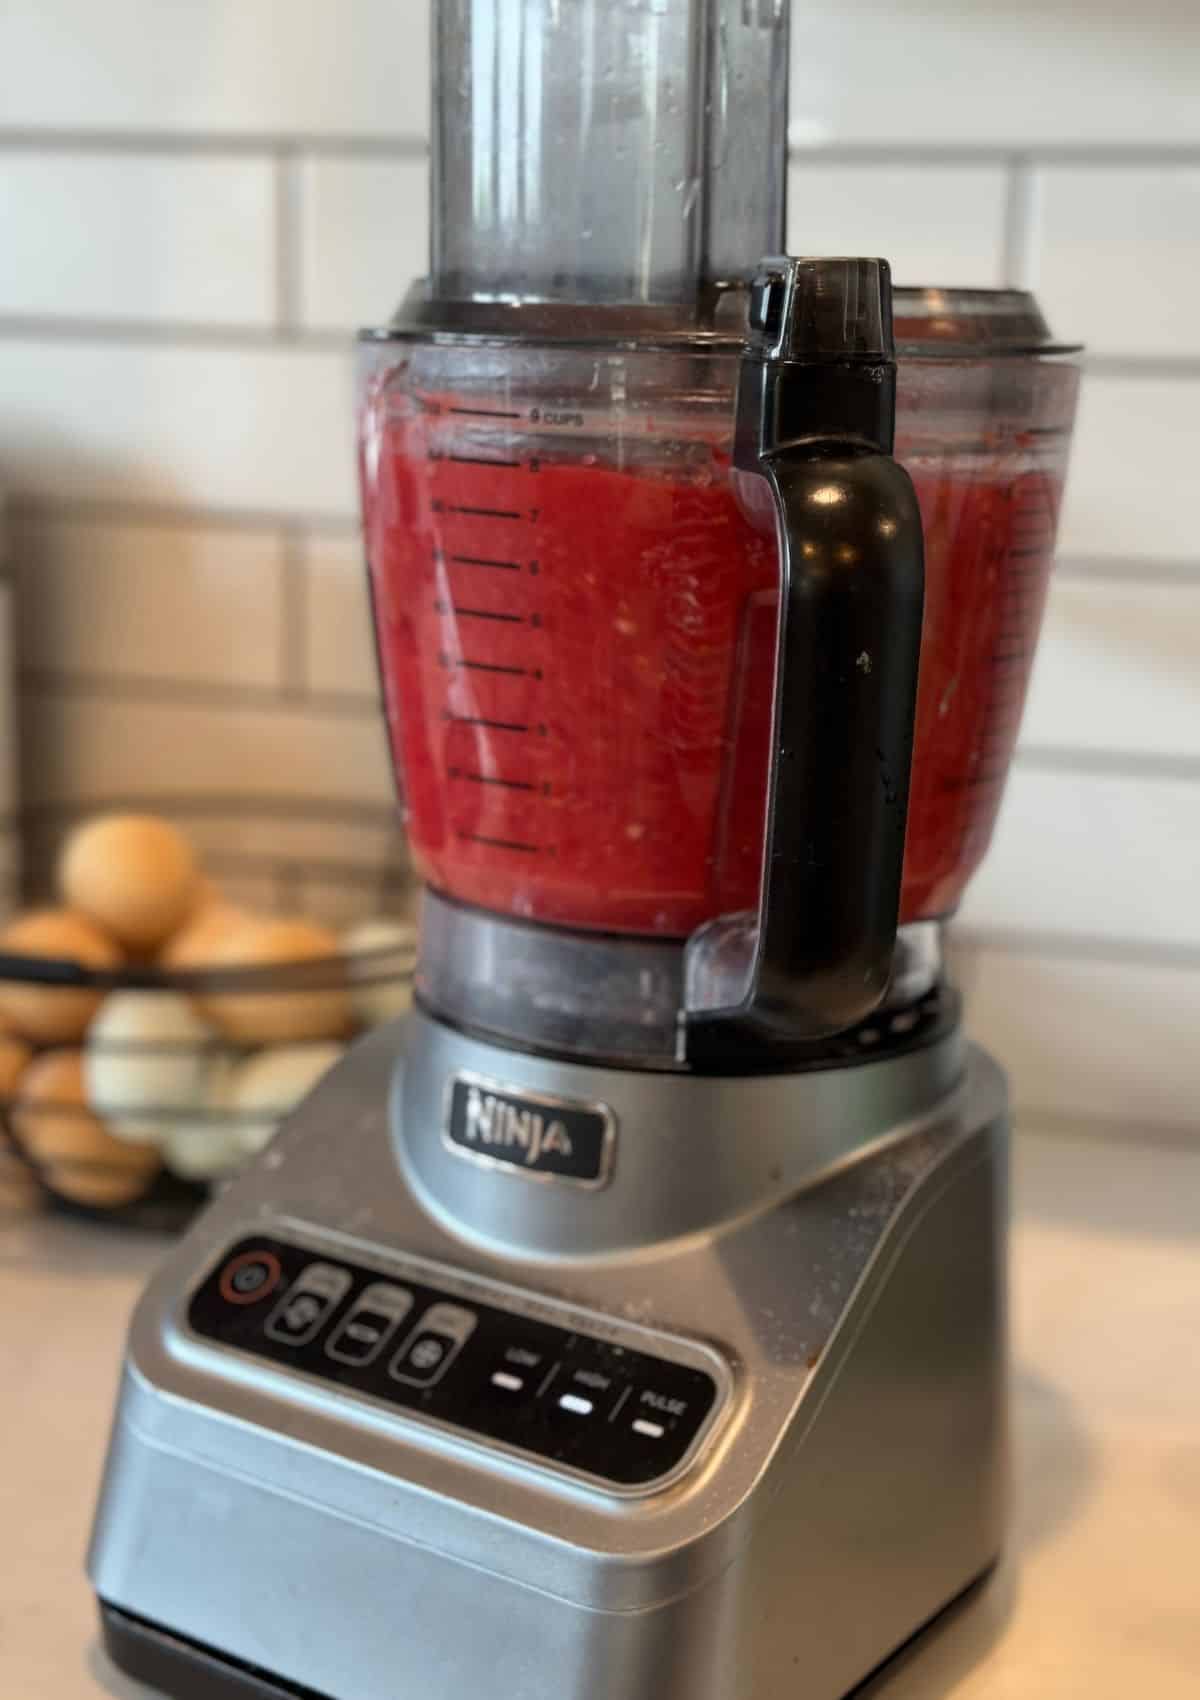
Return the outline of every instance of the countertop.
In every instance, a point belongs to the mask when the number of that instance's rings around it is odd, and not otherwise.
[[[869,1687],[870,1700],[1123,1700],[1143,1692],[1157,1700],[1193,1700],[1200,1691],[1200,1149],[1027,1131],[1016,1139],[1013,1289],[1016,1485],[1012,1535],[1007,1555],[990,1582]],[[101,1654],[82,1559],[102,1458],[125,1320],[164,1242],[53,1216],[0,1218],[0,1523],[8,1542],[0,1573],[0,1694],[7,1700],[141,1700],[148,1692],[120,1678]]]

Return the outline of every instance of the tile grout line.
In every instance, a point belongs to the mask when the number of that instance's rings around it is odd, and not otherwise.
[[[1085,1140],[1119,1141],[1132,1144],[1129,1118],[1089,1112],[1075,1112],[1047,1109],[1017,1101],[1011,1111],[1015,1137],[1036,1140],[1040,1135]],[[1147,1120],[1138,1122],[1137,1142],[1170,1149],[1189,1148],[1195,1150],[1200,1137],[1195,1123]]]
[[[951,929],[959,950],[965,948],[977,956],[986,953],[1082,963],[1086,962],[1193,973],[1200,967],[1200,943],[1169,943],[1091,934],[1057,933],[1038,929],[1022,930],[1010,927],[989,927],[956,920]]]
[[[242,323],[221,324],[181,320],[145,320],[0,313],[0,338],[5,340],[97,342],[113,346],[142,346],[221,351],[272,350],[284,345],[302,353],[349,353],[354,347],[354,330],[308,329],[297,322],[298,294],[290,278],[277,276],[272,292],[273,322],[265,326]],[[287,272],[293,272],[293,262],[287,261]]]
[[[1179,755],[1141,750],[1125,751],[1114,749],[1029,744],[1017,746],[1013,759],[1014,765],[1042,772],[1128,779],[1150,784],[1157,782],[1200,783],[1200,756]]]
[[[266,156],[285,151],[314,156],[423,160],[429,155],[429,140],[424,132],[327,132],[284,131],[130,129],[77,126],[45,127],[0,125],[0,148],[15,151],[244,155]],[[1001,136],[985,141],[915,141],[909,138],[814,141],[792,141],[788,148],[789,161],[957,165],[1006,163],[1017,153],[1041,163],[1105,167],[1115,165],[1183,165],[1200,163],[1200,141],[1114,141],[1106,136],[1070,141]]]
[[[307,664],[308,562],[306,542],[302,527],[289,523],[283,526],[281,536],[283,570],[282,585],[280,679],[282,696],[290,703],[306,701],[310,695]]]
[[[1001,282],[1004,287],[1035,290],[1037,286],[1036,265],[1039,188],[1038,175],[1028,155],[1016,154],[1007,162],[1004,219],[1001,243]]]
[[[287,150],[338,157],[425,159],[430,151],[425,134],[335,133],[324,134],[298,131],[181,130],[71,127],[0,126],[0,150],[20,151],[227,156],[267,156]]]
[[[279,147],[273,157],[274,289],[275,330],[278,340],[289,341],[294,339],[303,323],[302,288],[300,257],[302,206],[299,156],[293,147]]]
[[[161,676],[68,671],[42,667],[21,668],[17,679],[22,697],[138,706],[175,707],[198,710],[293,714],[297,711],[330,718],[357,720],[375,719],[379,713],[378,699],[368,692],[295,690],[245,684],[216,679],[183,682]]]
[[[180,320],[145,320],[0,313],[0,342],[86,343],[111,348],[143,347],[169,351],[230,353],[249,351],[277,352],[284,348],[302,356],[353,355],[357,329],[348,325],[342,329],[310,327],[297,322],[302,306],[296,258],[277,255],[277,267],[291,275],[278,282],[274,291],[274,322],[268,325],[204,323]],[[1143,382],[1184,383],[1200,381],[1200,354],[1175,354],[1087,353],[1086,362],[1089,377]],[[1023,242],[1010,229],[1019,219],[1033,214],[1007,212],[1000,242],[1001,262],[1007,272],[1032,266],[1032,257],[1025,255]]]
[[[15,523],[90,522],[115,526],[160,526],[278,532],[281,525],[292,525],[303,531],[325,536],[348,538],[359,535],[359,521],[349,510],[345,515],[309,513],[299,510],[267,510],[194,506],[187,504],[171,505],[125,499],[63,498],[47,499],[22,494],[19,490],[9,493],[8,504]]]
[[[1073,583],[1117,584],[1194,589],[1200,588],[1200,561],[1125,558],[1083,557],[1069,555],[1055,560],[1053,577]]]

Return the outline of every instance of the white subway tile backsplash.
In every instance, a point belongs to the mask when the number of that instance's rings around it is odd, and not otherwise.
[[[0,365],[0,459],[10,491],[55,500],[98,500],[340,516],[354,513],[352,356],[338,351],[173,346],[66,339],[6,340]]]
[[[33,152],[21,149],[0,154],[0,315],[255,325],[268,324],[274,311],[273,165],[268,159],[228,156],[187,157],[167,154]]]
[[[428,0],[244,0],[104,0],[6,0],[0,8],[0,114],[6,125],[48,128],[266,133],[422,135],[428,127]]]
[[[203,799],[186,814],[189,831],[203,855],[221,852],[248,865],[272,863],[286,866],[308,877],[330,879],[346,873],[356,882],[366,882],[406,861],[402,853],[399,813],[390,794],[384,799],[350,800],[302,794],[288,803],[264,798],[257,809],[244,803]]]
[[[1194,584],[1059,576],[1053,584],[1021,734],[1024,745],[1194,758],[1200,771],[1200,570]]]
[[[995,286],[1005,281],[1002,274],[1007,180],[1002,166],[912,166],[793,161],[789,171],[788,239],[790,251],[798,253],[871,253],[889,258],[896,283]]]
[[[20,576],[21,652],[24,667],[61,673],[230,686],[272,687],[281,684],[282,548],[277,534],[175,524],[107,524],[89,520],[45,517],[23,523],[14,541],[13,562]]]
[[[251,813],[255,804],[283,797],[313,802],[390,803],[394,791],[379,717],[372,715],[328,715],[297,707],[242,708],[149,701],[112,701],[77,692],[36,691],[26,693],[24,718],[26,799],[30,804],[101,803],[110,798],[201,795],[244,798]]]
[[[308,327],[349,329],[386,323],[413,279],[428,271],[428,163],[426,159],[374,160],[309,157],[302,163],[301,274],[301,321]]]
[[[1197,383],[1173,376],[1110,377],[1090,374],[1085,378],[1065,495],[1059,542],[1059,554],[1085,558],[1200,560],[1200,539],[1195,518]]]
[[[1159,947],[1200,946],[1200,905],[1197,901],[1197,846],[1200,842],[1200,783],[1164,778],[1043,768],[1019,760],[1012,773],[992,849],[969,888],[962,912],[963,925],[972,931],[1031,932],[1088,939],[1132,940]]]
[[[224,900],[247,910],[267,914],[285,911],[293,907],[287,899],[286,888],[275,873],[247,871],[236,862],[218,853],[201,859],[206,874],[219,889]]]
[[[300,905],[304,913],[317,917],[327,925],[340,930],[364,919],[386,916],[413,922],[416,914],[416,888],[404,888],[387,879],[386,871],[381,869],[377,878],[364,883],[304,878],[300,886]],[[386,978],[402,979],[404,958],[398,955],[394,963],[389,959]]]
[[[362,543],[356,535],[348,538],[310,538],[305,549],[305,599],[306,681],[310,689],[321,692],[351,693],[374,698],[377,690],[377,670]]]
[[[1039,171],[1031,246],[1032,280],[1053,325],[1099,354],[1178,356],[1200,355],[1200,319],[1196,307],[1196,280],[1200,273],[1200,166],[1107,164],[1045,167]],[[1200,90],[1200,63],[1195,73]]]
[[[1158,1125],[1200,1129],[1200,1106],[1197,1098],[1196,1035],[1200,1028],[1200,973],[1195,968],[1147,965],[1103,959],[1081,960],[983,949],[977,956],[966,1011],[972,1034],[988,1046],[1008,1070],[1017,1110],[1123,1123],[1131,1138]]]
[[[1036,144],[1040,142],[1197,141],[1200,134],[1195,88],[1197,37],[1196,13],[1181,0],[1152,0],[1136,9],[1067,0],[981,6],[974,0],[848,0],[834,8],[793,8],[793,135],[799,143],[830,141]],[[102,8],[75,0],[7,0],[0,12],[0,111],[8,125],[318,135],[424,135],[428,127],[428,0],[252,0],[195,0],[165,8],[159,0],[108,0]]]
[[[1151,0],[1134,8],[1100,0],[939,0],[846,0],[820,9],[793,7],[792,134],[797,145],[828,142],[995,144],[1026,149],[1043,144],[1200,142],[1200,12],[1186,0]]]
[[[270,880],[273,890],[270,906],[298,907],[336,925],[386,910],[410,909],[415,895],[401,833],[399,811],[391,799],[366,805],[301,794],[283,805],[259,798],[244,802],[236,812],[206,804],[180,816],[206,867],[218,875],[225,890],[233,877]]]

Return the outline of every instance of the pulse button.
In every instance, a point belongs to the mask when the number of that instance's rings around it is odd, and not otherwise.
[[[702,1401],[682,1396],[680,1392],[660,1387],[642,1386],[629,1403],[625,1418],[633,1434],[650,1443],[654,1451],[670,1437],[675,1437],[675,1446],[688,1441],[703,1419]]]

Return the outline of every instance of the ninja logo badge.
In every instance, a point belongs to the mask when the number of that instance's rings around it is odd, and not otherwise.
[[[593,1187],[605,1183],[611,1162],[614,1122],[607,1108],[543,1096],[526,1095],[474,1077],[458,1076],[451,1081],[444,1132],[446,1143],[457,1153],[542,1179],[551,1177]]]

